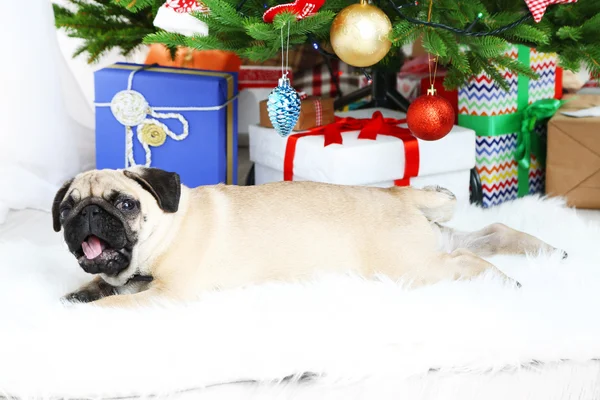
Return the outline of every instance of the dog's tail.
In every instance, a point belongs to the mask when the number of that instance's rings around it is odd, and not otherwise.
[[[439,186],[427,186],[422,189],[418,189],[410,187],[395,187],[390,189],[396,191],[403,197],[403,200],[414,204],[423,214],[426,218],[432,222],[447,222],[453,217],[456,206],[456,197],[452,192]]]

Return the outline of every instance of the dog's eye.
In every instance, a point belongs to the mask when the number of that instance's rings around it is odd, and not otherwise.
[[[126,211],[131,211],[135,209],[136,208],[136,204],[135,201],[129,199],[125,199],[118,202],[117,207],[118,208],[121,210]]]
[[[66,206],[60,209],[60,218],[62,219],[66,218],[66,217],[71,210],[71,208]]]

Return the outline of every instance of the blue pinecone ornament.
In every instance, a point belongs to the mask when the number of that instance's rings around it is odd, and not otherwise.
[[[267,103],[267,107],[269,118],[274,128],[279,135],[286,138],[291,133],[299,118],[301,106],[301,101],[299,96],[295,89],[291,86],[290,81],[286,76],[279,79],[278,85],[269,95]]]

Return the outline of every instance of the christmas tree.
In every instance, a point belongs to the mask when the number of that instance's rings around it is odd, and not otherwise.
[[[83,39],[83,43],[76,50],[73,57],[85,54],[89,63],[94,63],[105,53],[114,48],[120,48],[123,56],[127,56],[142,44],[145,37],[156,32],[157,28],[153,24],[154,17],[164,0],[145,1],[144,4],[138,4],[135,8],[125,6],[114,0],[68,0],[68,6],[66,7],[53,3],[56,27],[67,31],[70,37]]]
[[[388,68],[397,71],[402,46],[422,37],[424,49],[449,69],[444,83],[447,88],[456,88],[472,75],[485,71],[502,85],[501,72],[503,68],[535,77],[529,69],[504,53],[509,43],[526,44],[540,51],[558,53],[561,66],[567,69],[577,71],[583,63],[594,76],[600,75],[600,2],[588,0],[567,4],[567,0],[529,0],[549,5],[539,22],[534,20],[525,0],[425,0],[421,2],[399,3],[406,0],[379,0],[372,4],[384,12],[392,23],[388,37],[392,48],[374,67],[382,69]],[[330,42],[330,33],[333,21],[344,8],[358,3],[354,0],[328,0],[315,12],[299,20],[294,12],[283,12],[276,15],[271,23],[264,22],[263,15],[266,10],[280,3],[276,0],[201,0],[210,12],[192,12],[193,16],[208,25],[209,35],[185,35],[159,30],[151,22],[163,0],[69,0],[75,8],[69,9],[55,5],[56,27],[68,29],[70,36],[85,39],[78,53],[86,52],[91,62],[106,50],[118,45],[126,55],[141,43],[161,43],[173,50],[182,46],[200,50],[224,50],[234,52],[245,59],[259,63],[277,56],[282,52],[282,33],[289,31],[289,45],[293,46],[309,43],[327,57],[336,57],[322,48]]]

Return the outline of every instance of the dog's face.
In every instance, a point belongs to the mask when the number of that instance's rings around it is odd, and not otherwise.
[[[56,195],[52,208],[54,228],[57,232],[64,228],[64,238],[71,252],[77,259],[84,271],[93,274],[103,274],[110,277],[115,277],[130,266],[133,251],[139,240],[150,235],[154,225],[163,213],[175,213],[178,208],[181,189],[179,175],[157,169],[136,167],[128,170],[96,170],[81,174],[63,185]]]

